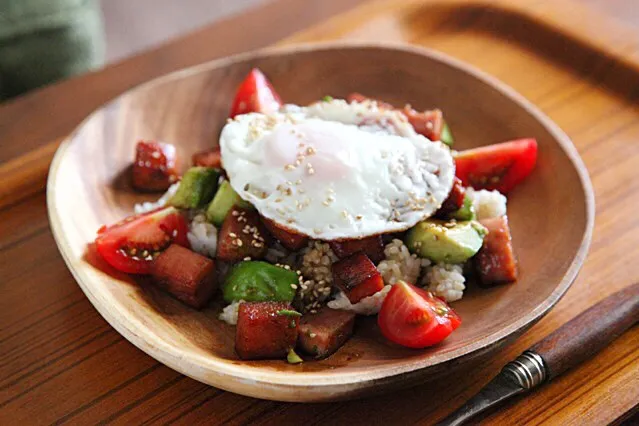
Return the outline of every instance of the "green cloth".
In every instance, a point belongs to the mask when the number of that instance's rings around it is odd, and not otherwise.
[[[0,100],[9,98],[55,81],[94,69],[103,63],[104,51],[104,39],[100,7],[98,0],[0,0]]]

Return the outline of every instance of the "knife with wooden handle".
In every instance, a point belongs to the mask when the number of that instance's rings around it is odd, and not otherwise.
[[[639,321],[639,282],[608,297],[577,316],[525,351],[515,360],[507,364],[497,376],[461,407],[440,422],[438,426],[454,426],[463,424],[478,414],[501,403],[512,396],[525,393],[558,376],[593,356]]]

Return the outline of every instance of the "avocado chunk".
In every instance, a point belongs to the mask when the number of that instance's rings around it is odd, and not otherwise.
[[[483,238],[486,232],[482,225],[474,221],[459,222],[455,223],[432,219],[429,219],[419,223],[409,230],[406,237],[406,244],[410,251],[421,257],[429,259],[434,262],[457,263],[464,262],[476,254],[482,246]]]
[[[454,138],[450,129],[447,123],[445,121],[440,136],[441,143],[442,142],[450,147],[452,147],[454,143]]]
[[[280,301],[291,302],[295,296],[297,284],[299,279],[297,273],[292,270],[273,265],[269,263],[260,261],[243,261],[233,267],[226,278],[223,289],[223,297],[226,302],[231,302],[241,300],[249,302]]]
[[[214,168],[202,167],[191,167],[182,177],[180,184],[177,191],[169,201],[169,204],[175,207],[185,209],[197,208],[204,205],[210,201],[216,191],[218,179],[220,175],[220,171]]]
[[[250,203],[240,198],[238,194],[233,189],[228,181],[223,181],[213,199],[207,208],[206,215],[207,220],[217,226],[221,226],[226,216],[234,205],[245,209],[254,207]]]
[[[465,221],[476,220],[476,214],[472,198],[467,194],[465,194],[463,202],[462,207],[453,213],[452,214],[453,218],[459,221]]]

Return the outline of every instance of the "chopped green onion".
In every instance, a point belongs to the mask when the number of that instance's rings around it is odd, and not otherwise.
[[[288,353],[287,358],[287,362],[290,364],[298,364],[303,362],[303,359],[291,348]]]
[[[333,97],[328,95],[327,95],[322,98],[323,103],[324,102],[329,102],[333,100]]]
[[[302,314],[296,311],[287,309],[284,309],[277,311],[277,315],[282,315],[296,317],[300,317],[303,315]]]

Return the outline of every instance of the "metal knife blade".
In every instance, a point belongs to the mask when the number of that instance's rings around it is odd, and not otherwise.
[[[639,321],[639,282],[608,297],[577,316],[534,345],[514,360],[507,364],[498,375],[475,396],[457,410],[436,425],[441,426],[461,425],[474,416],[490,408],[515,395],[526,392],[560,375],[564,372],[578,365],[586,359],[594,355]]]
[[[461,407],[437,424],[437,426],[454,426],[461,425],[468,420],[492,407],[513,396],[526,392],[528,390],[523,387],[510,375],[503,371],[491,381]]]

